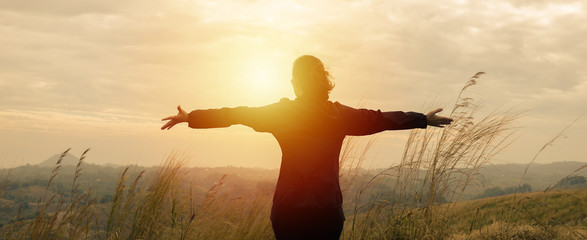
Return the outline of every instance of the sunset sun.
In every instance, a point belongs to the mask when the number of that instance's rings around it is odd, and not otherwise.
[[[263,58],[255,58],[248,60],[244,63],[239,64],[240,71],[237,71],[241,74],[238,78],[240,89],[237,90],[247,92],[247,95],[251,100],[260,104],[265,104],[268,102],[284,96],[289,88],[290,88],[288,78],[291,74],[287,70],[290,65],[288,62],[282,62],[275,58],[267,57]]]
[[[587,0],[542,1],[536,0],[425,0],[413,1],[391,0],[169,0],[93,1],[0,0],[0,239],[227,239],[339,239],[587,239],[587,108]]]
[[[269,62],[263,61],[257,61],[249,66],[250,69],[245,77],[248,83],[250,90],[260,93],[265,92],[269,92],[275,90],[276,82],[279,77],[276,73],[274,67]]]

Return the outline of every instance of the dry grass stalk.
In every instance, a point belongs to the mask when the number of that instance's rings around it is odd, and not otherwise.
[[[425,130],[412,130],[405,148],[401,163],[391,167],[373,178],[370,182],[384,181],[394,183],[392,189],[376,197],[380,202],[370,202],[362,206],[355,206],[355,210],[345,234],[345,239],[354,239],[358,237],[366,239],[387,239],[420,238],[431,236],[442,238],[452,232],[443,215],[451,206],[442,203],[458,201],[461,194],[477,173],[480,167],[509,145],[509,138],[512,133],[512,123],[519,116],[509,111],[495,112],[475,121],[479,106],[473,103],[473,98],[465,96],[467,89],[477,84],[478,79],[484,72],[478,72],[461,89],[450,115],[454,120],[453,124],[442,129],[429,128]],[[372,182],[364,187],[370,187]]]
[[[346,199],[347,220],[342,239],[545,239],[553,237],[563,239],[581,239],[587,235],[584,229],[571,227],[553,218],[545,220],[529,209],[549,205],[549,198],[528,197],[507,203],[492,225],[482,225],[488,216],[478,207],[471,223],[466,224],[467,233],[463,234],[452,224],[459,215],[454,213],[462,193],[475,177],[480,167],[509,145],[513,122],[519,115],[510,111],[497,111],[480,118],[476,117],[480,108],[465,91],[478,83],[479,77],[485,73],[480,72],[471,77],[460,91],[450,116],[455,119],[453,124],[443,129],[414,130],[410,132],[401,162],[369,178],[364,178],[361,168],[374,139],[359,149],[356,138],[347,138],[341,155],[340,172],[342,187],[345,194],[353,196]],[[162,166],[151,176],[148,171],[142,171],[131,178],[130,167],[125,168],[118,181],[105,226],[99,226],[93,222],[95,199],[88,193],[80,194],[78,181],[82,173],[82,164],[88,150],[83,153],[75,169],[69,202],[64,202],[64,195],[50,194],[50,186],[60,170],[62,161],[69,149],[61,155],[52,172],[44,195],[39,201],[36,218],[26,221],[20,220],[20,210],[2,239],[269,239],[273,238],[269,216],[272,191],[259,190],[237,197],[224,194],[222,189],[229,176],[223,175],[217,183],[211,186],[200,204],[195,203],[191,184],[184,181],[184,175],[182,156],[172,153]],[[574,197],[574,205],[584,208],[583,199],[565,192],[567,197]],[[559,137],[554,137],[533,158],[530,165],[544,149]],[[532,225],[511,223],[507,220],[519,220]],[[583,165],[569,176],[587,167]]]

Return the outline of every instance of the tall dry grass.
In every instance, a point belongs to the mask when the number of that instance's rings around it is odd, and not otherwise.
[[[471,239],[581,239],[587,238],[587,190],[570,190],[558,192],[540,192],[526,193],[516,198],[512,195],[495,197],[465,202],[459,202],[448,214],[447,218],[451,219],[450,225],[457,229],[451,238],[463,239],[467,236]]]
[[[272,233],[269,222],[268,206],[270,206],[270,192],[238,198],[221,194],[220,190],[224,183],[225,176],[221,178],[208,191],[202,202],[195,203],[192,191],[192,184],[185,177],[187,173],[183,168],[181,157],[172,154],[149,180],[142,181],[145,173],[141,172],[135,179],[127,179],[126,169],[120,178],[109,215],[106,230],[97,237],[101,239],[270,239]]]
[[[4,229],[5,233],[2,239],[88,239],[92,228],[94,216],[91,210],[95,200],[90,193],[79,194],[77,181],[82,171],[81,165],[89,149],[84,151],[75,170],[75,175],[72,181],[71,195],[68,202],[64,195],[55,193],[50,190],[53,181],[58,174],[62,166],[62,160],[70,150],[69,148],[61,154],[56,163],[55,167],[52,171],[43,195],[38,201],[36,211],[35,218],[28,220],[23,220],[21,214],[22,206],[19,210],[12,223],[8,227]]]
[[[479,72],[469,79],[459,93],[450,116],[454,121],[451,125],[441,129],[431,127],[424,130],[412,130],[406,144],[401,162],[377,174],[368,182],[364,184],[352,206],[353,211],[347,220],[344,233],[344,239],[418,239],[427,238],[444,239],[454,232],[445,216],[452,204],[444,204],[458,201],[462,193],[475,177],[480,167],[509,145],[509,139],[514,131],[513,122],[519,115],[511,111],[496,111],[484,116],[478,117],[479,106],[474,103],[474,99],[468,96],[466,90],[476,85],[483,72]],[[378,181],[387,184],[391,183],[392,188],[384,191],[378,191],[378,196],[370,197],[371,201],[363,201],[359,199],[369,197],[360,195],[365,189],[380,185]]]
[[[587,238],[587,199],[581,192],[571,191],[565,191],[557,192],[556,190],[560,183],[576,174],[583,169],[587,168],[587,164],[581,166],[572,172],[552,186],[539,193],[531,194],[525,194],[523,198],[519,197],[517,191],[503,199],[510,200],[502,202],[502,211],[488,219],[490,224],[479,224],[480,228],[475,231],[472,231],[475,222],[471,222],[470,235],[473,239],[490,239],[482,236],[492,236],[492,239],[570,239],[577,240]],[[529,169],[543,152],[549,147],[562,138],[567,131],[581,118],[579,117],[573,121],[567,126],[546,141],[546,142],[535,154],[521,175],[518,185],[520,187]],[[565,206],[563,210],[559,210],[561,206]]]
[[[361,168],[361,164],[366,161],[372,141],[361,147],[356,138],[347,138],[341,156],[341,184],[346,197],[344,206],[347,217],[342,239],[545,239],[558,236],[564,239],[575,239],[574,236],[583,236],[581,230],[560,234],[564,226],[547,227],[528,222],[524,225],[495,221],[487,225],[474,225],[480,222],[473,219],[468,232],[457,229],[454,220],[462,216],[455,213],[455,207],[466,187],[472,184],[480,168],[508,145],[515,129],[513,123],[519,115],[511,111],[496,111],[479,117],[480,107],[466,91],[477,84],[482,73],[478,73],[469,79],[459,93],[450,115],[455,120],[453,124],[442,129],[432,128],[411,131],[400,162],[364,181],[369,173]],[[196,201],[192,183],[183,164],[185,160],[181,154],[171,154],[156,171],[142,171],[132,175],[130,166],[122,171],[111,204],[104,206],[97,203],[89,190],[81,195],[77,181],[83,173],[83,163],[87,150],[82,155],[76,167],[71,186],[70,198],[49,191],[52,181],[61,171],[61,160],[71,150],[67,149],[61,156],[52,172],[44,195],[37,204],[36,218],[25,220],[18,213],[12,223],[2,229],[1,239],[252,239],[274,239],[269,218],[273,189],[263,188],[238,196],[221,192],[227,176],[221,177],[207,192],[202,201]]]

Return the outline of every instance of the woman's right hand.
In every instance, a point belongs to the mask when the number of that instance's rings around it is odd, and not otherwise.
[[[164,121],[168,120],[168,122],[164,124],[161,128],[161,130],[168,130],[172,128],[174,126],[179,123],[186,122],[188,121],[188,113],[181,108],[182,107],[178,105],[177,107],[178,113],[177,115],[167,117],[162,119],[162,121]]]

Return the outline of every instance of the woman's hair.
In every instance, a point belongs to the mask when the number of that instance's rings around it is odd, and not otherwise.
[[[330,91],[335,87],[331,80],[331,76],[328,71],[326,71],[323,64],[320,59],[310,55],[304,55],[299,57],[294,61],[292,73],[293,79],[297,87],[303,91],[304,97],[320,100],[328,100]]]

